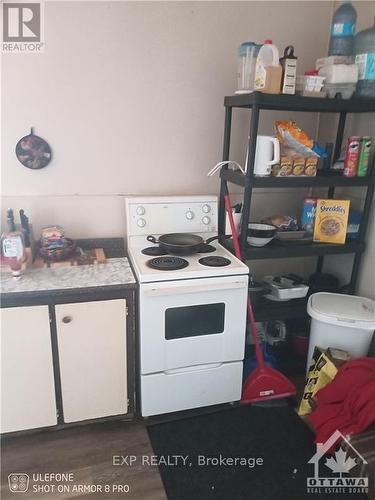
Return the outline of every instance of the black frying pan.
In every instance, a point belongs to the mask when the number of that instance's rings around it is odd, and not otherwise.
[[[147,240],[153,243],[158,244],[164,250],[169,253],[182,255],[186,255],[196,253],[199,249],[202,243],[210,244],[209,243],[218,239],[220,237],[216,236],[212,237],[204,241],[203,238],[197,235],[188,233],[169,233],[161,236],[157,239],[151,235],[147,236]],[[224,238],[228,238],[231,236],[224,236]]]

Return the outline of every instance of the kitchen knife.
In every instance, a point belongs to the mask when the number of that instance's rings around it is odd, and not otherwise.
[[[19,209],[21,210],[19,211],[21,224],[23,230],[24,236],[25,245],[26,247],[30,247],[30,233],[29,220],[25,213],[23,209]]]
[[[16,230],[14,219],[14,216],[13,209],[9,208],[7,210],[7,220],[8,228],[9,232],[15,232]]]

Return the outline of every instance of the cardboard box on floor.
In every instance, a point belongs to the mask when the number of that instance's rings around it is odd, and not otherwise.
[[[315,394],[321,389],[332,381],[336,375],[338,370],[344,363],[350,359],[348,352],[340,349],[332,348],[324,349],[319,347],[315,347],[312,360],[311,361],[303,395],[299,408],[298,413],[301,416],[309,415],[316,405],[314,399]]]

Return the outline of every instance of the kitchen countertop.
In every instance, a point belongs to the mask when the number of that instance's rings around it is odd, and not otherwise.
[[[29,269],[25,270],[20,279],[16,280],[12,277],[11,273],[1,273],[1,294],[31,293],[59,291],[97,287],[111,287],[129,285],[135,286],[136,282],[128,260],[125,256],[121,258],[109,258],[105,264],[98,264],[66,267],[39,269]]]

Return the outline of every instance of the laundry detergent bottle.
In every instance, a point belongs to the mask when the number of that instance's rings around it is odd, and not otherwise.
[[[276,46],[272,44],[272,40],[266,40],[260,50],[257,59],[255,73],[255,79],[254,90],[264,92],[264,93],[279,94],[280,90],[282,73],[282,68],[279,62],[279,52]]]
[[[356,35],[354,44],[355,62],[358,66],[359,72],[359,79],[357,84],[356,95],[360,97],[375,99],[375,20],[374,18],[374,26],[360,32]]]

